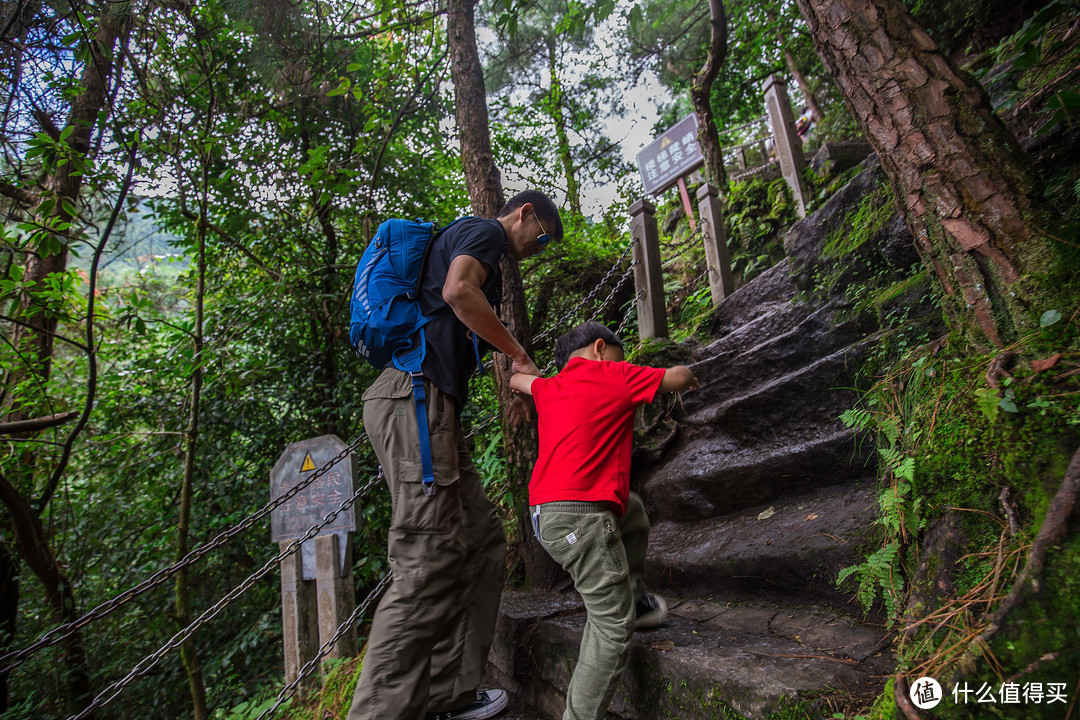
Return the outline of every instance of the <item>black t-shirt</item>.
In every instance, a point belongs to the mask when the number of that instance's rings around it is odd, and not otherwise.
[[[458,414],[467,398],[467,386],[469,378],[476,366],[476,358],[470,332],[443,299],[442,291],[451,262],[461,254],[476,258],[488,268],[488,275],[481,289],[494,308],[501,298],[501,275],[499,261],[508,248],[508,239],[502,225],[496,220],[468,217],[455,223],[439,234],[433,242],[421,280],[420,299],[422,312],[433,319],[425,328],[427,351],[422,367],[423,374],[441,390],[457,399]],[[481,339],[478,344],[482,353],[487,346]]]

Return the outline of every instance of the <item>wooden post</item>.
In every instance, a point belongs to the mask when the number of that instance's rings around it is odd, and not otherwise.
[[[631,232],[634,242],[633,255],[635,262],[634,275],[640,338],[667,338],[668,332],[657,224],[654,214],[656,209],[647,199],[640,199],[631,206]]]
[[[736,164],[738,169],[743,170],[747,168],[747,163],[746,159],[745,146],[741,145],[736,149],[735,156]]]
[[[718,189],[708,184],[703,184],[697,191],[698,206],[703,226],[703,239],[708,271],[712,301],[714,306],[719,304],[721,300],[735,290],[726,240],[722,211],[718,197]]]
[[[299,550],[281,560],[281,583],[285,684],[293,683],[299,675],[300,669],[318,653],[319,645],[318,621],[315,610],[315,582],[303,580],[302,554]],[[292,541],[281,541],[278,546],[283,553]],[[309,676],[306,686],[313,682],[313,676]]]
[[[785,83],[774,74],[770,74],[764,84],[764,94],[777,154],[782,174],[792,191],[798,216],[802,218],[806,216],[806,205],[808,198],[800,177],[800,172],[805,165],[801,139],[796,131],[794,118],[787,93]]]
[[[339,626],[349,618],[355,606],[355,595],[352,571],[351,533],[321,535],[315,536],[317,606],[318,610],[318,630],[320,646],[324,645],[335,635]],[[351,624],[325,656],[326,659],[352,657],[358,655],[357,638],[355,624]]]

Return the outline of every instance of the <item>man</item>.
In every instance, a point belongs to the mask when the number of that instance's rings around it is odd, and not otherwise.
[[[394,578],[376,613],[348,720],[419,720],[427,714],[428,720],[483,720],[500,712],[509,701],[504,690],[478,691],[495,626],[505,561],[505,533],[469,456],[459,418],[467,396],[468,379],[479,360],[478,339],[511,357],[513,372],[541,375],[534,362],[493,311],[502,284],[498,264],[504,254],[520,261],[541,252],[550,240],[561,240],[563,229],[557,208],[545,194],[529,190],[510,199],[496,219],[468,218],[458,221],[435,238],[421,279],[420,300],[424,315],[435,318],[425,327],[426,353],[422,368],[435,484],[433,496],[422,492],[421,459],[410,375],[389,365],[364,394],[364,424],[389,486],[393,508],[387,551]]]

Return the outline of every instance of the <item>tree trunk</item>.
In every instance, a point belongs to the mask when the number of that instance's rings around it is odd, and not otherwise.
[[[789,71],[799,87],[802,97],[812,114],[812,118],[814,122],[820,122],[824,117],[815,97],[797,63],[792,52],[788,49],[784,47],[782,53]]]
[[[47,601],[51,607],[54,622],[58,625],[71,623],[78,619],[77,607],[70,583],[61,570],[49,546],[46,531],[38,517],[10,482],[0,473],[0,498],[10,512],[17,550],[22,559],[41,581]],[[69,714],[77,714],[90,705],[93,699],[80,632],[75,629],[61,642],[65,658],[62,681]]]
[[[19,565],[15,548],[4,539],[0,539],[0,655],[8,652],[16,636],[19,598]],[[8,682],[9,672],[0,670],[0,715],[9,709]],[[9,518],[5,518],[2,526],[4,535],[10,535],[12,529]]]
[[[1068,283],[1064,277],[1047,277],[1057,271],[1056,248],[1046,234],[1050,218],[1034,171],[1011,134],[994,115],[984,90],[956,70],[898,0],[797,0],[821,57],[838,83],[851,110],[880,157],[920,253],[939,283],[950,322],[978,345],[1004,346],[1032,323],[1032,315],[1054,307],[1055,295]],[[1037,281],[1033,272],[1045,273]]]
[[[197,244],[195,297],[193,306],[195,315],[192,336],[193,347],[189,415],[184,437],[184,462],[177,527],[175,560],[179,562],[188,552],[200,425],[201,397],[205,346],[204,333],[204,309],[206,266],[206,242],[210,165],[213,161],[209,148],[200,146],[198,150],[201,161],[201,173],[199,193],[199,210],[195,229]],[[206,691],[199,658],[193,635],[189,635],[180,646],[181,661],[187,675],[192,704],[194,720],[205,720],[208,715]],[[187,567],[178,570],[174,586],[175,596],[173,620],[181,631],[191,622],[190,577]],[[210,138],[213,128],[215,98],[212,79],[206,84],[209,92],[203,138]]]
[[[580,187],[568,137],[562,89],[557,70],[556,39],[552,37],[547,37],[550,88],[549,97],[551,118],[555,126],[557,142],[557,152],[560,158],[567,187],[567,200],[575,223],[581,215]]]
[[[769,21],[777,25],[776,38],[782,49],[782,55],[789,71],[799,88],[805,102],[811,111],[814,122],[822,122],[824,115],[818,105],[816,98],[810,88],[790,49],[786,47],[786,35],[780,28],[778,15],[770,10],[765,12]]]
[[[711,91],[712,85],[726,57],[727,43],[727,23],[725,9],[721,0],[709,0],[710,12],[711,40],[709,53],[703,67],[692,79],[690,93],[692,102],[698,122],[698,139],[704,158],[704,170],[708,180],[726,193],[727,179],[719,136],[711,106]]]
[[[84,67],[80,84],[84,91],[73,99],[65,127],[74,128],[66,140],[76,157],[89,159],[91,138],[96,129],[100,113],[107,109],[106,96],[112,75],[114,48],[119,38],[126,33],[130,21],[129,4],[125,2],[106,3],[90,52],[92,59]],[[58,319],[56,314],[36,311],[36,302],[27,291],[23,296],[16,314],[26,325],[15,326],[14,345],[27,351],[33,362],[22,374],[13,373],[8,382],[9,391],[29,375],[36,375],[42,386],[46,385],[50,375],[54,336]],[[50,202],[46,212],[35,211],[36,221],[44,228],[56,223],[77,221],[68,211],[79,199],[83,177],[82,162],[68,162],[57,167],[54,173],[43,180],[42,202]],[[24,274],[26,286],[34,290],[43,286],[50,275],[65,272],[68,255],[65,243],[58,252],[50,255],[30,253],[26,262]],[[28,418],[21,410],[8,415],[9,422]]]
[[[452,73],[456,96],[457,120],[461,142],[463,166],[473,212],[480,217],[494,217],[504,203],[500,175],[494,163],[491,147],[483,73],[477,51],[472,0],[448,0],[448,36]],[[546,587],[559,568],[532,537],[528,514],[528,480],[538,454],[536,422],[523,422],[517,429],[507,422],[503,411],[510,403],[509,379],[512,365],[506,356],[496,353],[494,366],[509,479],[514,498],[514,507],[523,544],[526,569],[534,587]],[[517,262],[506,255],[501,261],[502,283],[501,319],[531,356],[532,348],[525,298]]]

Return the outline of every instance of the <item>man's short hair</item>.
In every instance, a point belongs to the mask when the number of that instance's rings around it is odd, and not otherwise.
[[[557,369],[561,371],[565,366],[573,353],[592,344],[598,339],[602,339],[607,344],[623,349],[623,344],[617,335],[601,323],[594,321],[588,321],[565,333],[557,339],[555,347],[555,357]]]
[[[545,194],[536,190],[526,190],[511,198],[500,210],[497,217],[502,218],[517,210],[527,203],[532,205],[534,211],[538,216],[544,228],[550,235],[551,241],[562,241],[564,232],[563,226],[558,209],[550,198]]]

